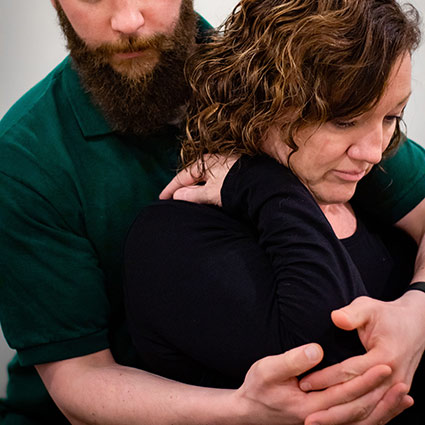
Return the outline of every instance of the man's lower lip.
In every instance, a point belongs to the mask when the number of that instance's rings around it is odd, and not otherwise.
[[[145,51],[137,51],[139,52],[121,53],[116,53],[115,56],[117,59],[122,60],[137,58],[143,55]]]
[[[343,180],[348,181],[355,182],[360,180],[365,176],[365,172],[364,171],[360,173],[352,173],[335,170],[332,172],[339,178]]]

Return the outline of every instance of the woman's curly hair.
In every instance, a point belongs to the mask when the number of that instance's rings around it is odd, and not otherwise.
[[[188,63],[187,72],[193,93],[189,106],[186,134],[181,153],[182,163],[187,166],[203,158],[206,153],[223,155],[240,154],[254,155],[261,152],[261,144],[269,128],[276,124],[280,130],[281,140],[295,150],[294,134],[305,125],[324,123],[331,120],[353,118],[373,108],[383,94],[392,68],[400,56],[415,49],[420,41],[419,18],[417,10],[410,5],[403,8],[394,0],[241,0],[220,30],[214,34],[212,41],[201,46]],[[390,147],[395,148],[403,138],[398,124]]]

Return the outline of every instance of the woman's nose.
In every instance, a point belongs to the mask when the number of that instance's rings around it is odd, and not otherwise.
[[[382,158],[382,155],[388,145],[389,138],[387,142],[382,126],[377,127],[368,131],[357,139],[350,147],[347,154],[353,159],[364,162],[367,162],[371,164],[376,164],[380,162]]]

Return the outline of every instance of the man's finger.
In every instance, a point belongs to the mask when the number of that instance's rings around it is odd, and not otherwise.
[[[377,405],[376,409],[372,412],[368,418],[359,424],[352,424],[355,425],[373,425],[378,424],[382,425],[387,423],[408,408],[414,404],[413,398],[407,394],[407,386],[401,383],[395,385],[388,390],[381,401]]]
[[[249,373],[265,382],[282,382],[295,377],[309,370],[320,362],[323,357],[323,349],[317,344],[312,343],[298,347],[285,352],[285,353],[264,358],[256,362],[252,367]]]
[[[305,391],[319,390],[343,383],[361,375],[374,366],[380,363],[378,358],[376,359],[373,351],[363,355],[350,358],[342,362],[312,373],[303,378],[300,382],[300,388]]]
[[[389,385],[384,383],[386,379],[391,373],[391,369],[385,365],[379,365],[367,371],[365,374],[343,384],[333,387],[321,392],[316,393],[319,400],[325,396],[330,401],[330,407],[326,410],[316,412],[308,416],[305,423],[307,425],[313,424],[330,425],[361,422],[372,414],[388,389]],[[321,402],[317,403],[320,407]]]
[[[403,384],[397,384],[392,387],[383,394],[382,389],[378,389],[373,393],[368,394],[361,398],[355,400],[354,402],[331,407],[330,409],[313,413],[306,418],[305,424],[309,425],[313,424],[328,425],[348,424],[353,425],[368,425],[385,424],[407,408],[413,405],[413,399],[407,395],[407,387]]]

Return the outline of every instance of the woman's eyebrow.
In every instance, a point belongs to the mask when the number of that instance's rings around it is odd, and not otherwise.
[[[407,102],[410,97],[412,93],[412,91],[410,91],[408,95],[399,102],[395,107],[401,106],[403,103]]]

